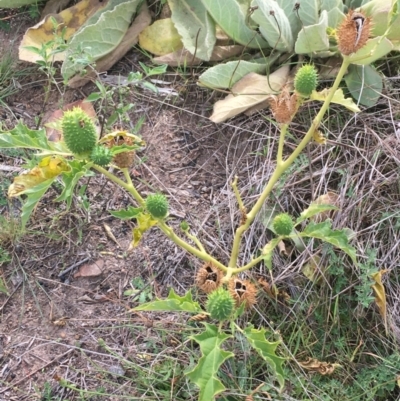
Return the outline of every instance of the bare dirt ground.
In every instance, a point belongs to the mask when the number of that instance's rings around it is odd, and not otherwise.
[[[103,177],[96,175],[81,182],[88,185],[85,194],[75,197],[71,210],[65,213],[65,205],[52,202],[61,189],[55,186],[36,209],[25,233],[16,242],[10,225],[10,239],[2,244],[10,251],[11,261],[2,266],[0,272],[9,287],[9,296],[0,293],[0,401],[51,400],[103,400],[138,399],[155,400],[192,399],[188,385],[182,375],[181,362],[188,357],[181,353],[181,328],[186,318],[174,315],[147,315],[127,312],[142,299],[166,295],[170,286],[182,295],[192,284],[199,262],[177,247],[155,229],[145,235],[139,247],[128,254],[134,224],[113,219],[108,210],[117,210],[130,205],[131,199]],[[187,220],[209,250],[223,261],[228,257],[230,240],[239,218],[230,183],[238,173],[243,198],[250,204],[265,183],[273,168],[273,149],[277,141],[277,129],[269,120],[269,110],[249,117],[242,116],[227,124],[215,125],[208,120],[215,99],[210,91],[196,86],[194,77],[174,73],[161,79],[169,79],[180,95],[169,99],[138,90],[131,92],[129,100],[136,105],[129,114],[132,126],[144,115],[145,122],[140,132],[147,144],[131,171],[134,182],[143,194],[161,191],[167,195],[171,203],[170,223],[176,228],[182,220]],[[368,228],[382,220],[382,214],[397,211],[400,198],[398,175],[400,164],[400,148],[394,111],[368,113],[349,117],[349,123],[343,130],[334,106],[324,124],[330,139],[326,148],[313,144],[307,150],[309,160],[301,159],[285,178],[284,186],[278,186],[269,205],[296,215],[308,205],[311,200],[328,191],[339,192],[342,212],[335,217],[335,227],[348,226],[359,233],[357,240],[360,244],[378,240],[371,237]],[[22,78],[20,91],[7,99],[7,107],[0,108],[3,122],[9,128],[21,117],[31,128],[42,111],[44,77],[37,71]],[[377,259],[383,268],[392,269],[399,266],[398,230],[393,223],[382,228]],[[309,255],[296,253],[288,260],[278,254],[274,261],[276,280],[299,286],[300,268]],[[248,235],[242,251],[242,261],[250,258],[254,249],[262,248],[268,235],[263,225],[261,216]],[[15,55],[19,37],[32,20],[13,21],[11,33],[0,31],[0,54],[11,47]],[[125,75],[139,68],[140,53],[132,50],[110,73]],[[137,377],[146,376],[146,369],[156,367],[170,384],[168,391]],[[62,100],[63,104],[82,99],[96,89],[92,84],[78,90],[68,90]],[[19,168],[23,162],[20,155],[0,155],[0,164]],[[101,273],[93,277],[76,277],[84,264],[101,268]],[[18,202],[0,206],[2,215],[11,218],[18,215]],[[44,112],[52,112],[60,107],[59,93],[54,89]],[[293,122],[293,142],[305,132],[304,120]],[[158,365],[160,349],[170,357],[171,366]],[[75,390],[59,385],[60,377],[73,383]],[[0,180],[11,180],[12,172],[1,171]],[[395,312],[397,295],[388,294]],[[82,206],[87,199],[90,204],[89,212]],[[266,274],[261,265],[254,274]],[[391,96],[397,96],[398,89],[392,88]],[[387,108],[386,100],[382,100],[382,108]],[[130,288],[134,295],[125,295]],[[78,392],[85,389],[85,398]],[[362,200],[369,197],[367,206]],[[28,67],[19,63],[18,68]]]

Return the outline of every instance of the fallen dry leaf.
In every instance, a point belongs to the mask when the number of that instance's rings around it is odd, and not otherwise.
[[[298,362],[300,366],[306,370],[314,372],[317,372],[322,375],[329,375],[333,373],[336,367],[340,367],[340,365],[338,364],[333,363],[333,364],[326,362],[322,362],[316,359],[310,358],[305,361],[301,362],[300,361]]]
[[[89,264],[89,263],[81,265],[77,272],[74,274],[74,278],[83,277],[94,277],[98,276],[102,274],[102,269],[104,265],[104,260],[102,259],[98,259],[98,260],[94,262]]]
[[[373,290],[375,298],[375,303],[377,304],[379,312],[384,321],[384,325],[386,334],[388,333],[387,322],[387,310],[386,297],[385,288],[382,282],[382,277],[388,270],[381,270],[371,275],[375,283],[371,286]]]
[[[339,200],[339,195],[333,192],[327,192],[327,193],[320,196],[312,203],[319,205],[330,205],[338,207],[340,199]],[[318,223],[326,220],[332,217],[336,211],[325,211],[317,214],[311,218],[314,221]]]
[[[323,273],[327,270],[326,266],[322,266],[320,265],[321,257],[318,255],[314,255],[302,266],[301,270],[304,275],[312,282],[318,285],[321,281]]]
[[[289,75],[289,66],[285,65],[269,75],[269,77],[260,75],[256,73],[250,73],[237,82],[232,89],[232,94],[229,94],[226,98],[215,103],[213,113],[210,119],[216,123],[222,122],[243,112],[266,100],[272,95],[280,91],[285,84]]]

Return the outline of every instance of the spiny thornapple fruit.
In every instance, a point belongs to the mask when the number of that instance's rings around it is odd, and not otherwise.
[[[97,165],[102,166],[106,166],[111,162],[113,157],[110,149],[104,146],[100,145],[96,145],[93,149],[90,155],[90,160],[94,162]]]
[[[210,312],[211,318],[221,321],[226,320],[230,318],[235,307],[235,302],[230,293],[225,288],[219,287],[208,295],[208,299],[206,305],[206,309],[209,314]]]
[[[314,66],[310,65],[303,65],[297,72],[295,76],[294,85],[296,92],[303,96],[307,97],[311,95],[312,92],[316,89],[318,81],[318,75],[316,70]]]
[[[273,227],[277,235],[289,235],[292,231],[294,226],[293,223],[292,218],[289,214],[285,213],[276,216],[273,221]]]
[[[151,215],[153,218],[158,219],[162,219],[166,217],[168,213],[169,206],[168,201],[165,195],[161,194],[152,194],[147,197],[145,201],[145,205],[147,210]]]
[[[91,118],[79,107],[76,107],[71,110],[65,111],[62,120],[62,127],[64,140],[69,150],[76,155],[86,157],[90,155],[97,142],[96,128]]]

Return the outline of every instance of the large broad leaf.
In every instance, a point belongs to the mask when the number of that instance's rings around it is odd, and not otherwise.
[[[249,28],[246,23],[248,18],[243,9],[237,0],[226,0],[222,1],[210,0],[201,0],[204,5],[214,20],[224,31],[224,32],[236,42],[251,48],[263,48],[268,47],[268,43],[255,31]]]
[[[236,83],[232,89],[232,94],[228,95],[226,98],[215,103],[213,113],[210,119],[214,122],[218,123],[239,114],[256,105],[268,99],[273,94],[280,91],[285,84],[289,74],[289,66],[285,65],[267,77],[252,73],[249,74]]]
[[[27,30],[23,38],[19,47],[19,59],[30,62],[36,62],[43,59],[37,51],[33,51],[32,48],[40,49],[55,40],[54,39],[55,27],[52,21],[56,20],[58,25],[56,34],[60,34],[62,29],[64,31],[64,39],[68,40],[87,22],[89,17],[98,10],[104,7],[104,3],[102,3],[97,0],[82,0],[75,5],[62,11],[58,15],[50,14],[37,24]],[[52,46],[47,48],[47,56],[54,50],[57,50],[51,54],[51,61],[63,61],[65,58],[65,51],[60,52]]]
[[[252,19],[259,24],[259,28],[262,35],[268,42],[271,47],[279,51],[286,52],[290,52],[293,50],[294,40],[289,20],[285,13],[275,0],[254,0],[251,5],[256,8],[252,15]]]
[[[351,63],[361,65],[368,65],[377,60],[383,57],[393,50],[393,44],[387,38],[383,37],[377,37],[367,41],[366,45],[359,50],[355,53],[351,54],[348,59]]]
[[[204,312],[198,303],[198,302],[193,301],[191,292],[189,291],[183,296],[177,295],[171,287],[168,297],[165,299],[157,299],[154,301],[147,303],[141,305],[132,309],[132,311],[161,311],[184,312],[194,313],[196,314]]]
[[[369,107],[375,105],[381,94],[383,87],[382,77],[372,66],[368,65],[364,66],[354,65],[349,65],[348,74],[346,74],[345,79],[346,84],[350,92],[354,99],[363,105]]]
[[[298,15],[301,21],[302,26],[305,27],[309,25],[313,25],[318,23],[319,18],[320,4],[319,0],[297,0],[296,2],[298,5]]]
[[[216,41],[215,32],[215,24],[202,3],[198,0],[167,0],[172,13],[171,18],[182,39],[184,46],[190,53],[195,54],[199,59],[209,61]]]
[[[341,10],[342,12],[344,7],[343,0],[321,0],[321,11],[324,10],[329,11],[335,8],[339,8],[340,12]]]
[[[79,53],[83,52],[92,61],[99,59],[109,53],[117,47],[122,40],[131,23],[132,17],[141,1],[139,0],[128,0],[108,11],[102,12],[96,23],[87,25],[74,35],[69,43],[68,50],[65,60],[62,67],[62,73],[65,79],[67,79],[81,71],[84,66],[77,62],[81,57]]]
[[[307,226],[303,232],[299,233],[300,237],[307,237],[316,238],[327,242],[340,249],[348,255],[352,260],[354,264],[357,264],[356,249],[349,245],[349,240],[344,230],[333,230],[331,227],[331,221],[326,220],[320,223],[314,223],[312,222]]]
[[[297,14],[296,5],[296,4],[298,0],[275,0],[282,9],[287,17],[289,21],[292,33],[294,39],[297,37],[298,33],[302,27],[300,20]]]
[[[230,89],[238,81],[248,74],[252,72],[260,74],[265,74],[266,70],[266,63],[268,62],[268,58],[264,59],[253,60],[252,62],[240,60],[238,61],[231,61],[224,64],[219,64],[207,69],[199,78],[199,84],[209,88],[223,88]],[[275,54],[279,57],[279,52]]]
[[[329,10],[328,11],[328,26],[334,28],[336,28],[341,22],[345,17],[344,13],[337,7],[336,7]]]
[[[328,25],[328,13],[324,10],[321,14],[320,21],[316,24],[307,26],[302,29],[299,33],[297,40],[295,44],[295,49],[296,53],[301,54],[307,54],[317,52],[325,51],[329,49],[329,41],[328,36],[326,32]]]
[[[204,323],[206,328],[205,332],[195,336],[191,336],[192,339],[199,344],[202,355],[198,363],[194,369],[186,374],[192,382],[196,384],[200,390],[198,401],[211,401],[215,399],[215,396],[225,390],[225,387],[217,377],[217,374],[224,361],[234,356],[232,352],[222,350],[220,346],[226,340],[232,336],[218,332],[218,328],[214,325]]]
[[[252,325],[248,325],[243,332],[250,344],[258,353],[269,365],[272,368],[273,372],[276,376],[282,390],[284,383],[284,375],[283,366],[282,366],[286,359],[276,355],[276,349],[281,342],[282,341],[270,342],[266,339],[266,331],[264,328],[260,329],[255,329]]]
[[[19,121],[15,127],[9,132],[0,133],[0,148],[21,148],[41,150],[41,154],[57,153],[61,154],[70,153],[63,142],[49,142],[47,139],[45,129],[37,130],[32,130],[30,129],[20,121]]]
[[[339,104],[342,105],[351,111],[356,113],[361,111],[358,107],[350,97],[346,98],[344,96],[343,90],[341,89],[337,89],[331,101],[333,103]],[[313,91],[310,97],[310,100],[314,100],[325,101],[325,100],[329,94],[329,89],[326,88],[321,91],[317,92]]]

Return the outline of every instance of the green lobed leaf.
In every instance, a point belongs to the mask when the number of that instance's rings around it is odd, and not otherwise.
[[[37,130],[32,130],[30,129],[20,121],[19,121],[15,127],[11,131],[0,133],[0,148],[22,148],[42,150],[42,153],[69,153],[63,142],[49,142],[47,139],[45,129]]]
[[[33,210],[42,197],[52,184],[57,177],[54,177],[50,179],[45,181],[40,184],[21,192],[20,195],[27,195],[27,198],[22,207],[21,220],[22,229],[24,229],[28,221]]]
[[[296,219],[295,225],[299,224],[305,220],[310,218],[320,213],[325,211],[338,210],[336,206],[324,204],[311,203],[309,207],[302,212],[300,216]]]
[[[181,38],[185,48],[192,54],[201,59],[209,61],[216,41],[215,30],[215,24],[204,5],[198,0],[167,0],[172,13],[171,18]]]
[[[191,291],[188,291],[184,296],[180,296],[176,294],[174,290],[171,287],[168,297],[165,299],[157,299],[154,301],[147,303],[141,305],[132,309],[132,311],[173,311],[178,312],[201,313],[205,313],[198,303],[198,302],[193,301]]]
[[[67,172],[63,172],[62,175],[64,186],[62,193],[54,200],[58,202],[62,201],[66,201],[68,209],[70,208],[72,201],[74,189],[78,182],[87,172],[91,164],[87,164],[84,162],[76,160],[73,160],[68,163],[72,170]]]
[[[133,206],[129,206],[127,209],[123,209],[118,211],[110,211],[111,215],[122,220],[130,220],[136,217],[141,213],[143,212],[143,208],[134,208]]]
[[[366,45],[359,50],[355,53],[351,54],[348,59],[352,64],[367,65],[383,57],[393,50],[393,44],[387,38],[383,37],[377,37],[367,41]]]
[[[370,107],[376,104],[381,94],[383,87],[382,76],[370,65],[361,66],[357,65],[349,65],[348,72],[345,77],[345,81],[348,89],[351,94],[356,101],[365,106]]]
[[[360,110],[351,97],[349,97],[345,98],[344,95],[343,91],[341,88],[337,89],[330,103],[334,103],[339,104],[345,107],[351,111],[355,113],[361,112],[360,111]],[[314,90],[310,96],[310,101],[314,100],[325,101],[326,97],[329,95],[329,89],[326,88],[319,92],[315,91]]]
[[[64,78],[68,79],[82,70],[82,65],[76,63],[75,58],[80,48],[94,61],[108,54],[112,51],[119,45],[131,23],[132,17],[141,1],[139,0],[127,0],[107,11],[102,10],[101,14],[94,24],[92,19],[73,36],[68,45],[68,50],[61,70]]]
[[[349,239],[344,230],[333,230],[331,227],[331,221],[327,220],[319,223],[310,222],[303,232],[298,234],[302,237],[307,237],[316,238],[329,243],[345,252],[352,260],[355,265],[357,265],[357,261],[356,252],[355,248],[349,245]]]
[[[307,54],[316,52],[329,50],[329,40],[326,31],[328,27],[328,13],[324,10],[321,14],[320,21],[316,24],[307,26],[302,29],[299,33],[297,40],[295,44],[295,50],[297,54]]]
[[[294,42],[293,36],[289,20],[285,13],[275,0],[254,0],[252,3],[252,7],[257,7],[251,17],[259,26],[260,31],[271,47],[279,51],[286,52],[290,52],[293,50]]]
[[[266,330],[263,328],[259,329],[255,329],[252,325],[248,325],[243,332],[250,344],[258,353],[269,365],[272,368],[273,372],[276,376],[282,390],[284,386],[285,379],[284,378],[283,364],[287,359],[280,357],[276,355],[276,350],[281,341],[269,342],[266,338]]]
[[[224,333],[218,332],[218,328],[214,325],[203,323],[206,329],[204,332],[198,335],[189,337],[199,344],[202,355],[198,363],[194,369],[186,373],[190,380],[198,386],[200,390],[198,401],[211,401],[215,400],[215,396],[225,390],[225,387],[217,377],[217,374],[221,365],[223,364],[225,360],[234,356],[233,352],[223,351],[220,347],[223,342],[232,336]]]
[[[216,23],[224,30],[224,32],[236,42],[245,46],[258,49],[268,47],[268,43],[262,38],[262,36],[255,31],[249,28],[246,23],[247,17],[246,13],[237,0],[226,0],[222,1],[210,0],[201,0],[203,4]]]
[[[252,72],[265,75],[268,64],[272,65],[280,55],[277,51],[270,57],[252,60],[251,62],[242,60],[236,61],[231,61],[224,64],[219,64],[208,69],[199,76],[199,84],[208,88],[222,88],[229,89],[243,77]]]

